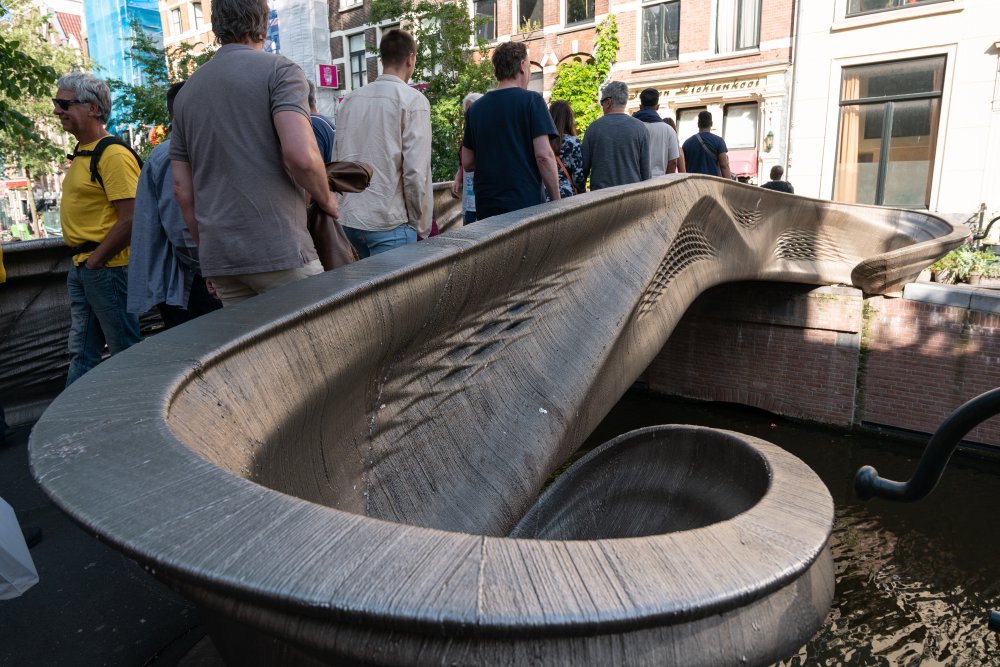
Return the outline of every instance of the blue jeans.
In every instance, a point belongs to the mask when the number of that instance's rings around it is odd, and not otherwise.
[[[473,223],[477,221],[476,215],[476,211],[464,210],[464,224],[468,225]]]
[[[111,354],[115,354],[141,341],[138,317],[127,312],[127,266],[90,269],[81,264],[70,267],[67,277],[67,284],[71,309],[71,327],[69,335],[70,364],[66,383],[67,387],[101,361],[103,350],[106,342]]]
[[[416,231],[406,223],[390,230],[382,231],[370,231],[343,226],[344,232],[356,251],[361,259],[374,255],[411,243],[416,243],[417,239]]]

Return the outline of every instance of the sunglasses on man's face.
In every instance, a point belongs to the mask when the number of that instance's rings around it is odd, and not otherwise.
[[[77,99],[68,99],[51,98],[54,105],[59,107],[62,111],[67,111],[71,105],[76,104],[86,104],[82,101]]]
[[[600,104],[604,104],[603,103],[612,99],[611,97],[605,97],[600,100]]]

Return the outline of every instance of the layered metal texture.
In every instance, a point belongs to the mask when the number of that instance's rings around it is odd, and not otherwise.
[[[650,510],[647,528],[624,533],[580,511],[580,533],[529,531],[543,487],[654,358],[689,305],[705,289],[724,282],[752,280],[855,285],[873,293],[897,289],[934,259],[962,242],[963,232],[924,212],[833,204],[707,177],[675,176],[589,194],[491,219],[285,287],[157,336],[101,364],[60,396],[37,425],[30,440],[33,472],[52,499],[86,528],[145,565],[204,609],[217,646],[231,664],[765,664],[792,652],[818,628],[831,602],[833,574],[827,548],[833,507],[821,482],[803,464],[766,443],[738,436],[670,433],[654,440],[667,458],[649,470],[685,467],[692,472],[652,483],[648,502],[660,503],[659,489],[687,489],[696,520],[672,524]],[[601,493],[593,480],[628,486],[636,475],[581,475],[582,498]],[[721,514],[710,497],[738,484],[747,502]],[[733,465],[690,444],[693,437],[744,452]],[[731,481],[689,486],[694,473]],[[626,458],[642,467],[657,451]]]

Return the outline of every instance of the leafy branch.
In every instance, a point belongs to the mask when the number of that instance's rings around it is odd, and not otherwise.
[[[588,125],[602,115],[598,100],[600,86],[606,81],[616,60],[619,47],[615,15],[610,15],[602,21],[597,30],[594,59],[584,60],[580,58],[561,63],[557,67],[555,83],[552,90],[551,99],[568,101],[573,110],[578,133],[582,134]]]

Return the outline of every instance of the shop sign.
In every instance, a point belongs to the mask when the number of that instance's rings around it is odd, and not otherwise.
[[[761,87],[761,79],[755,78],[753,79],[734,79],[726,81],[710,82],[692,82],[679,88],[665,91],[667,95],[675,97],[695,95],[707,95],[728,92],[753,92]]]

